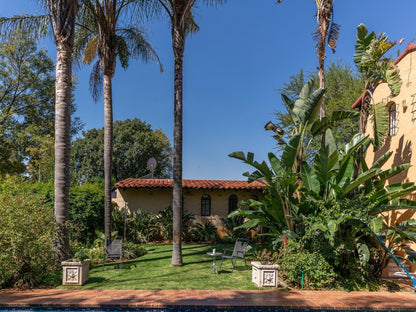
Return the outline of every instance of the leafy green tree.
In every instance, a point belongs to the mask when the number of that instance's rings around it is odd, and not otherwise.
[[[196,32],[199,28],[193,18],[193,11],[197,3],[204,2],[209,5],[218,5],[226,2],[226,0],[158,0],[158,2],[164,9],[169,19],[171,25],[172,43],[174,58],[174,140],[173,163],[173,201],[172,205],[173,213],[173,248],[171,266],[182,266],[181,239],[181,224],[182,190],[182,154],[183,128],[182,124],[183,114],[183,61],[186,37],[190,33]]]
[[[136,5],[138,3],[145,5],[147,1],[115,0],[80,0],[81,4],[75,44],[75,57],[82,58],[83,64],[91,64],[95,59],[99,59],[93,67],[90,80],[90,85],[94,99],[97,101],[103,90],[104,96],[104,149],[105,203],[105,239],[110,240],[111,222],[111,187],[113,139],[113,112],[112,79],[115,73],[117,57],[125,70],[128,66],[128,61],[131,56],[141,59],[146,62],[153,59],[159,61],[157,55],[151,46],[146,40],[143,34],[143,30],[136,27],[140,15]],[[127,21],[127,25],[122,24]]]
[[[158,165],[154,172],[154,176],[169,177],[171,174],[171,149],[169,140],[165,134],[159,129],[152,130],[151,125],[136,118],[132,120],[128,119],[124,121],[115,121],[114,126],[113,163],[112,178],[118,181],[128,178],[139,178],[149,173],[147,166],[147,162],[149,158],[154,157],[157,161]],[[83,137],[77,139],[73,142],[72,151],[72,177],[78,183],[99,178],[104,178],[104,173],[103,164],[104,160],[103,153],[104,148],[103,143],[104,131],[102,127],[101,129],[93,129],[83,132]]]
[[[340,60],[336,62],[331,62],[326,70],[326,93],[326,110],[328,117],[333,116],[334,111],[342,111],[351,112],[351,106],[360,95],[362,91],[361,85],[363,81],[360,75],[354,72],[353,68],[349,64]],[[347,144],[358,131],[358,114],[349,114],[349,118],[344,118],[341,120],[332,119],[331,127],[338,144]],[[318,88],[316,74],[306,75],[302,69],[298,74],[291,76],[288,83],[284,83],[283,87],[277,90],[284,94],[293,101],[297,98],[307,80],[313,78],[315,82],[314,88]],[[276,119],[275,124],[278,129],[284,132],[285,139],[288,140],[290,135],[294,130],[294,124],[289,113],[279,111],[275,113]],[[309,157],[315,153],[319,149],[321,142],[320,138],[309,137],[311,140],[307,156]],[[282,145],[277,145],[278,150],[282,150]]]
[[[0,131],[2,144],[0,146],[2,157],[0,164],[0,174],[17,174],[25,172],[25,159],[28,155],[25,149],[30,145],[29,141],[32,135],[54,133],[53,116],[54,84],[53,63],[44,50],[38,50],[34,41],[29,38],[27,33],[15,31],[8,36],[1,36],[0,41]],[[38,125],[35,130],[33,124]]]
[[[53,180],[54,146],[53,136],[55,132],[54,125],[54,68],[53,61],[47,55],[45,50],[39,50],[34,40],[30,38],[29,34],[24,32],[12,32],[7,36],[2,36],[0,42],[0,125],[2,157],[0,164],[0,174],[14,174],[25,173],[38,182]],[[74,118],[72,124],[73,134],[78,131],[81,125],[78,118]],[[77,108],[72,104],[72,113]]]

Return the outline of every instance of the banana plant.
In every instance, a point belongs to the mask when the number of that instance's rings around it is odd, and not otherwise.
[[[355,53],[353,58],[359,72],[363,75],[365,82],[364,90],[360,107],[360,133],[366,133],[367,122],[370,115],[373,123],[374,148],[378,149],[382,144],[386,135],[388,122],[388,115],[386,111],[382,109],[381,104],[374,103],[373,98],[373,94],[378,85],[383,83],[387,83],[393,97],[399,95],[402,83],[398,69],[394,64],[391,58],[384,56],[388,51],[398,43],[398,41],[389,41],[388,37],[384,32],[377,35],[373,32],[369,33],[365,25],[361,24],[357,26],[357,31]]]
[[[298,197],[294,196],[298,188],[298,175],[293,171],[293,167],[296,160],[297,147],[300,140],[299,135],[295,135],[286,146],[280,159],[272,153],[268,154],[270,166],[264,161],[260,163],[254,160],[254,153],[249,153],[245,154],[241,151],[232,153],[228,156],[238,159],[255,168],[255,171],[251,173],[247,172],[242,175],[247,177],[249,182],[256,181],[260,181],[266,185],[265,199],[262,201],[257,201],[251,200],[246,203],[253,210],[246,210],[238,209],[228,216],[242,215],[250,220],[241,227],[254,227],[260,224],[264,227],[269,229],[275,234],[281,233],[285,230],[294,231],[293,214],[296,209],[298,202]]]
[[[310,237],[319,230],[333,248],[338,249],[342,246],[349,246],[347,250],[355,250],[363,266],[370,260],[370,247],[365,236],[372,235],[366,227],[369,226],[376,233],[386,229],[381,213],[397,209],[411,209],[416,210],[416,202],[402,197],[415,191],[416,187],[413,183],[398,183],[387,185],[387,179],[404,171],[409,168],[408,163],[382,171],[381,167],[393,153],[388,152],[383,155],[369,168],[362,157],[362,171],[355,178],[354,171],[354,161],[359,153],[361,147],[368,148],[369,138],[361,134],[355,136],[350,143],[345,146],[343,150],[337,150],[331,131],[327,129],[325,143],[315,157],[313,166],[304,165],[303,180],[301,210],[304,214],[305,236]],[[402,238],[403,234],[397,228],[397,235]],[[396,231],[396,227],[389,227],[389,231]]]

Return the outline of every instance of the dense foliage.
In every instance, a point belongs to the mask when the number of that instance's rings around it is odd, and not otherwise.
[[[51,202],[47,195],[43,194],[37,190],[21,184],[14,180],[8,180],[0,184],[0,288],[8,286],[29,287],[39,284],[43,277],[48,273],[56,269],[55,264],[54,252],[52,249],[52,240],[54,231],[53,212]]]
[[[248,218],[248,222],[239,227],[251,228],[261,225],[274,248],[279,249],[284,236],[290,239],[289,246],[297,246],[299,253],[308,257],[294,256],[284,260],[292,271],[288,270],[288,277],[299,283],[299,267],[310,267],[308,258],[313,258],[323,265],[320,275],[310,269],[308,284],[312,287],[328,286],[324,280],[342,283],[346,288],[355,289],[362,287],[370,287],[380,275],[382,269],[386,264],[386,253],[373,236],[373,232],[383,235],[387,232],[398,241],[409,240],[414,242],[414,231],[404,231],[393,224],[389,226],[383,223],[381,213],[400,208],[416,209],[416,202],[401,197],[416,191],[416,186],[410,182],[387,185],[388,179],[408,169],[410,165],[405,164],[385,170],[380,169],[393,153],[387,152],[369,166],[361,156],[371,144],[371,140],[363,135],[355,135],[347,145],[337,145],[330,124],[316,118],[323,90],[313,91],[313,82],[308,82],[301,91],[298,99],[294,101],[283,95],[283,99],[294,123],[294,130],[289,136],[289,142],[285,141],[282,135],[276,138],[283,147],[283,152],[280,158],[269,152],[269,165],[265,162],[260,163],[254,160],[254,153],[235,152],[229,155],[255,167],[255,172],[245,174],[250,180],[265,180],[267,188],[264,201],[249,201],[250,210],[237,210],[229,216],[241,215]],[[323,133],[325,138],[324,143],[308,162],[305,156],[305,136],[321,136]],[[328,278],[336,274],[336,279]]]
[[[0,36],[0,156],[0,175],[25,173],[30,176],[36,181],[52,181],[53,177],[54,125],[54,86],[55,82],[54,75],[54,63],[45,50],[39,50],[35,41],[24,32],[13,32],[8,36]],[[73,134],[77,132],[81,126],[78,118],[74,118],[72,125]]]
[[[136,118],[131,120],[117,121],[114,124],[113,161],[112,177],[117,181],[128,178],[138,178],[150,173],[147,167],[147,162],[151,157],[155,158],[158,164],[154,172],[154,176],[169,177],[171,173],[171,149],[169,140],[165,134],[159,129],[153,130],[149,124]],[[72,149],[72,169],[71,176],[77,183],[104,177],[104,171],[103,167],[104,161],[104,131],[102,127],[101,129],[93,129],[83,132],[83,137],[77,139],[73,142]]]
[[[325,82],[326,112],[329,116],[335,111],[344,110],[349,111],[352,105],[361,94],[363,81],[360,75],[355,72],[350,64],[341,60],[339,61],[330,63],[325,72]],[[318,89],[318,80],[316,74],[306,75],[302,69],[298,73],[290,77],[288,83],[284,83],[283,87],[277,90],[286,95],[292,100],[296,99],[307,81],[312,78],[314,79],[314,87]],[[336,120],[333,125],[333,131],[335,139],[338,143],[348,143],[351,139],[358,131],[358,121],[359,117],[358,114],[347,119]],[[292,133],[294,125],[289,113],[282,111],[275,112],[276,120],[276,124],[287,134]],[[320,143],[320,138],[314,137],[311,143],[310,150],[315,152],[319,149]],[[278,146],[279,150],[283,147]],[[290,138],[286,135],[286,139]]]

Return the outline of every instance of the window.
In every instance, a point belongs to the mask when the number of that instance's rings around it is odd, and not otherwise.
[[[397,131],[396,122],[396,105],[394,102],[389,106],[388,110],[389,126],[389,133],[388,131],[389,136],[393,136],[395,135]]]
[[[238,198],[235,194],[231,194],[233,195],[229,196],[228,211],[229,214],[234,211],[238,208]]]
[[[211,214],[211,199],[209,195],[205,194],[201,197],[201,216],[210,216]]]

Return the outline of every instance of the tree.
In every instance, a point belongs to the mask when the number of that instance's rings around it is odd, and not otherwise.
[[[103,90],[104,96],[104,156],[105,196],[105,231],[106,243],[111,237],[111,189],[113,129],[113,113],[112,80],[115,73],[117,56],[124,70],[128,67],[128,62],[131,55],[146,62],[151,59],[155,59],[159,62],[157,55],[145,38],[142,31],[135,26],[138,11],[134,10],[136,4],[130,0],[105,0],[101,1],[95,0],[79,0],[82,4],[79,21],[77,25],[76,47],[75,54],[85,64],[90,64],[98,57],[98,60],[93,67],[90,79],[90,85],[94,99],[97,101]],[[131,18],[131,23],[123,27],[120,17]],[[147,1],[138,1],[144,5]]]
[[[352,66],[340,60],[339,61],[330,63],[326,70],[326,109],[328,117],[332,117],[335,111],[342,111],[351,112],[351,105],[360,95],[362,90],[361,86],[363,82],[361,76],[354,72]],[[350,115],[350,118],[344,118],[340,121],[333,118],[331,127],[333,131],[336,142],[340,144],[347,144],[358,131],[358,114],[353,114],[357,116]],[[313,78],[315,82],[314,88],[318,88],[316,73],[305,75],[302,68],[299,73],[290,77],[288,83],[284,83],[283,87],[277,90],[284,94],[293,101],[295,101],[307,79]],[[289,140],[289,136],[294,130],[294,123],[289,113],[279,111],[275,113],[276,119],[275,123],[280,130],[284,131],[286,140]],[[312,137],[309,132],[310,145],[307,150],[307,159],[318,151],[321,144],[321,139]],[[282,149],[282,145],[277,145],[278,150]]]
[[[52,59],[48,57],[44,49],[39,50],[34,40],[30,38],[29,34],[24,32],[12,32],[7,36],[2,36],[0,40],[0,125],[2,157],[0,161],[0,175],[23,173],[38,181],[53,181],[54,123],[54,67]],[[76,133],[80,127],[79,118],[74,118],[72,124],[72,132]],[[72,102],[72,113],[76,108]]]
[[[192,0],[157,0],[164,9],[169,18],[171,26],[172,40],[172,45],[174,57],[174,140],[173,163],[173,201],[172,205],[173,213],[173,248],[171,266],[182,266],[181,239],[180,234],[181,228],[182,190],[182,151],[183,129],[182,125],[183,113],[183,58],[185,47],[185,42],[187,34],[198,31],[198,27],[195,23],[193,17],[193,10],[196,3],[202,1]],[[205,0],[206,4],[215,5],[225,3],[227,0]]]
[[[69,213],[70,162],[71,113],[72,66],[72,57],[75,29],[75,22],[78,6],[77,0],[45,0],[44,2],[48,9],[48,15],[40,16],[28,16],[26,15],[9,18],[0,18],[0,25],[2,32],[9,32],[15,29],[30,32],[35,39],[40,34],[45,35],[48,31],[48,25],[50,24],[57,48],[56,63],[55,86],[55,170],[54,174],[55,194],[55,221],[57,225],[57,234],[54,242],[58,260],[60,261],[69,257],[69,241],[65,223],[68,219]]]
[[[335,23],[333,20],[334,15],[333,8],[333,0],[315,0],[317,7],[317,11],[316,15],[317,21],[318,26],[313,36],[313,37],[316,42],[316,52],[318,56],[318,60],[319,64],[318,67],[319,87],[325,90],[325,69],[326,47],[327,43],[334,53],[335,53],[336,44],[339,36],[340,30],[340,25]],[[322,120],[326,115],[326,111],[325,106],[326,102],[324,97],[321,104],[320,113],[320,119]],[[278,0],[277,4],[281,3],[284,0]]]
[[[156,176],[169,177],[171,173],[171,149],[169,139],[160,129],[152,130],[151,125],[136,118],[132,120],[116,121],[114,127],[113,161],[114,165],[112,169],[112,178],[118,181],[128,178],[139,178],[149,173],[147,166],[147,160],[153,156],[157,161],[158,165],[154,173]],[[104,164],[103,151],[103,146],[104,128],[99,129],[93,129],[83,132],[83,137],[75,140],[72,146],[72,177],[78,183],[82,183],[86,181],[104,177],[103,162]]]
[[[53,110],[54,88],[53,63],[44,50],[38,50],[34,41],[29,38],[27,33],[13,31],[7,36],[1,36],[0,40],[0,126],[2,157],[0,164],[0,174],[19,174],[25,171],[25,162],[28,156],[25,149],[29,146],[30,137],[38,133],[53,133]],[[34,128],[33,124],[38,124],[36,132]]]
[[[333,18],[333,0],[315,0],[317,7],[317,14],[316,12],[318,26],[314,36],[315,41],[317,42],[316,47],[316,52],[318,56],[318,60],[319,64],[318,69],[319,87],[325,89],[325,69],[326,47],[327,43],[332,50],[335,54],[336,43],[339,36],[340,30],[340,25],[334,23]],[[320,113],[320,117],[321,121],[326,115],[325,104],[325,96],[321,104]]]
[[[382,144],[388,128],[388,116],[385,104],[373,103],[373,94],[378,85],[383,83],[387,83],[392,96],[397,96],[400,92],[402,82],[397,68],[393,63],[392,59],[384,55],[399,41],[388,41],[388,36],[383,33],[377,35],[373,32],[369,33],[365,25],[361,24],[357,26],[357,40],[355,48],[354,61],[358,70],[364,76],[364,91],[361,97],[360,110],[360,125],[359,132],[363,134],[366,133],[367,122],[370,115],[373,115],[374,139],[374,148],[378,149]]]

